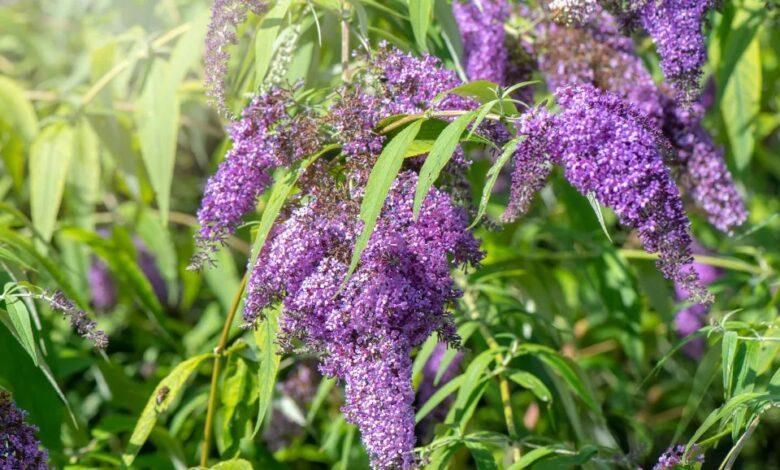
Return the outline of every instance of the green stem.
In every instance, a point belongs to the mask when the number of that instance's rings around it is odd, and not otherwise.
[[[244,276],[240,285],[233,299],[231,307],[224,324],[218,344],[214,350],[215,356],[206,415],[206,419],[204,427],[204,434],[201,455],[200,465],[203,469],[207,467],[210,448],[210,444],[213,425],[213,420],[216,407],[217,389],[223,351],[225,350],[229,337],[230,328],[233,322],[246,286],[248,275],[248,271]]]

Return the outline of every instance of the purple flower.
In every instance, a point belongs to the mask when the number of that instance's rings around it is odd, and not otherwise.
[[[505,83],[508,52],[505,43],[504,24],[509,15],[509,6],[506,0],[455,0],[452,5],[453,13],[459,28],[463,43],[466,72],[469,80],[487,80],[500,84]]]
[[[133,241],[137,254],[137,261],[140,268],[152,287],[157,297],[161,303],[166,304],[168,300],[168,292],[166,284],[159,269],[158,268],[154,256],[140,238],[134,237]]]
[[[35,426],[30,425],[25,422],[27,414],[24,410],[19,409],[12,400],[10,394],[4,391],[0,391],[0,470],[44,470],[49,469],[47,451],[41,447],[40,443],[36,437],[38,430]]]
[[[412,218],[412,205],[417,178],[414,172],[403,172],[393,186],[375,230],[362,256],[360,265],[344,288],[340,290],[358,231],[357,206],[351,201],[331,201],[315,198],[294,211],[289,218],[274,231],[250,277],[245,319],[250,325],[262,317],[262,309],[279,300],[283,301],[280,342],[287,347],[302,342],[308,350],[325,354],[320,367],[322,373],[345,381],[346,403],[343,410],[347,419],[359,426],[374,468],[411,468],[414,443],[414,393],[411,382],[411,351],[435,331],[455,343],[456,335],[448,307],[459,295],[450,276],[452,264],[475,263],[481,258],[477,242],[467,230],[466,212],[454,206],[446,194],[433,188],[424,202],[418,222]]]
[[[713,0],[648,0],[639,12],[639,19],[643,27],[653,40],[660,58],[661,68],[666,78],[677,90],[678,99],[684,103],[690,103],[698,92],[703,66],[707,59],[706,43],[702,30],[702,25],[705,15],[713,6]]]
[[[678,445],[672,448],[667,449],[660,457],[653,470],[665,470],[678,468],[678,465],[684,464],[690,462],[691,457],[695,462],[704,463],[704,455],[699,453],[699,451],[696,445],[692,447],[688,454],[685,453],[685,446],[681,445]]]
[[[646,251],[659,254],[657,265],[664,276],[684,286],[697,301],[711,302],[709,294],[699,281],[695,271],[688,265],[692,262],[689,224],[678,190],[664,162],[661,140],[638,110],[627,104],[617,95],[603,92],[590,85],[560,87],[556,94],[562,112],[549,116],[547,126],[542,122],[535,123],[529,130],[535,133],[518,146],[517,155],[521,156],[521,162],[536,161],[532,168],[544,168],[548,161],[563,166],[566,179],[584,195],[592,194],[599,203],[613,209],[621,223],[637,231]],[[527,195],[540,185],[539,179],[544,173],[534,170],[531,177],[513,176],[514,183],[510,195],[510,209],[527,207]],[[516,164],[515,174],[524,167]]]
[[[261,0],[215,0],[212,6],[211,17],[205,41],[205,86],[207,95],[212,98],[219,112],[226,117],[232,117],[225,101],[225,85],[224,80],[227,74],[230,55],[226,48],[237,42],[236,27],[246,20],[247,12],[251,11],[256,14],[262,14],[266,8],[266,2]]]

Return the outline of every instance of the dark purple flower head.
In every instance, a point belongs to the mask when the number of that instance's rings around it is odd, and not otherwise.
[[[27,413],[17,407],[7,392],[0,390],[0,470],[48,470],[48,452],[42,448],[36,436],[38,429],[34,426],[27,424],[25,420]]]
[[[228,71],[228,63],[230,55],[227,49],[231,45],[237,43],[236,27],[245,21],[248,11],[258,14],[262,14],[266,8],[266,2],[261,0],[214,0],[211,12],[211,18],[205,40],[205,86],[207,95],[212,98],[219,112],[226,117],[232,117],[225,101],[225,85],[224,81]]]
[[[454,16],[458,24],[463,44],[466,73],[469,80],[487,80],[500,84],[505,83],[508,52],[505,43],[504,24],[509,15],[509,6],[506,0],[455,0],[452,7]]]
[[[447,307],[459,296],[450,276],[452,264],[476,263],[481,257],[476,239],[466,230],[466,212],[454,206],[446,194],[433,188],[424,202],[418,221],[414,221],[411,213],[417,174],[404,171],[393,185],[375,230],[362,256],[360,265],[343,289],[339,292],[358,231],[357,208],[350,200],[337,208],[328,208],[315,198],[298,209],[273,233],[250,276],[245,319],[250,324],[261,318],[263,309],[279,299],[283,301],[280,342],[287,347],[301,341],[307,349],[325,354],[320,367],[324,374],[344,380],[346,387],[346,403],[343,410],[348,420],[359,426],[374,468],[411,468],[414,443],[414,393],[411,383],[411,351],[435,331],[455,342],[457,336]]]
[[[639,18],[643,28],[653,40],[660,58],[660,64],[665,77],[677,90],[678,99],[683,103],[694,101],[699,89],[703,66],[707,59],[705,38],[702,32],[702,26],[706,14],[714,5],[713,0],[647,0],[639,13]]]

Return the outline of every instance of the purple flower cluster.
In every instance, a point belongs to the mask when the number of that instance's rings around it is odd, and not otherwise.
[[[218,110],[223,116],[230,117],[231,113],[225,101],[225,85],[224,80],[227,74],[230,55],[226,48],[238,41],[236,30],[237,26],[244,22],[249,11],[261,15],[266,9],[266,2],[261,0],[214,0],[211,12],[211,18],[205,40],[205,86],[207,95],[213,99]]]
[[[677,90],[678,99],[684,103],[691,102],[698,93],[702,70],[707,58],[705,38],[702,32],[702,24],[707,13],[714,5],[713,0],[647,0],[639,13],[639,19],[644,29],[653,40],[660,58],[660,64],[666,78]]]
[[[676,175],[683,188],[704,211],[711,223],[724,232],[729,232],[747,219],[746,210],[726,165],[722,150],[713,143],[712,139],[701,124],[703,106],[697,102],[682,107],[653,82],[652,77],[635,51],[631,40],[620,33],[617,23],[610,15],[602,11],[589,23],[577,28],[566,28],[559,25],[542,23],[539,28],[539,64],[550,88],[555,90],[568,84],[589,84],[619,95],[645,115],[650,125],[661,130],[673,147],[673,156],[668,162],[675,170]]]
[[[431,356],[425,364],[422,370],[422,378],[417,393],[416,402],[418,408],[424,405],[436,392],[442,386],[457,376],[463,356],[462,352],[456,352],[452,360],[447,366],[446,370],[442,373],[438,382],[435,381],[447,350],[447,344],[438,342]],[[454,395],[450,395],[441,403],[434,408],[418,425],[418,435],[424,436],[420,439],[424,442],[428,440],[435,424],[443,420],[446,416],[454,399]]]
[[[678,445],[673,448],[669,448],[660,456],[658,461],[652,470],[666,470],[678,468],[679,465],[684,464],[689,461],[692,456],[695,462],[702,463],[704,462],[704,455],[698,453],[697,447],[693,446],[687,456],[686,454],[684,445]]]
[[[514,183],[510,195],[510,208],[526,208],[528,197],[540,184],[549,161],[564,167],[566,179],[582,194],[591,194],[602,204],[614,210],[622,224],[636,230],[647,251],[659,254],[658,267],[665,276],[686,287],[694,298],[707,303],[711,297],[700,283],[694,270],[689,266],[692,261],[689,225],[678,190],[665,164],[661,139],[652,130],[640,112],[626,103],[617,95],[603,92],[590,85],[561,87],[555,93],[562,112],[547,117],[539,110],[538,120],[530,119],[529,131],[534,132],[518,148],[517,153],[521,158],[521,163],[515,165]],[[530,176],[520,174],[529,160],[534,162]]]
[[[207,261],[209,256],[236,228],[245,214],[252,211],[258,197],[267,187],[271,180],[269,172],[273,168],[287,165],[304,156],[317,147],[316,128],[312,126],[308,114],[291,115],[289,109],[293,103],[289,91],[274,89],[256,98],[242,111],[242,118],[228,127],[233,146],[217,171],[207,182],[198,215],[201,226],[197,236],[199,253],[193,258],[192,267],[197,268]]]
[[[463,43],[467,78],[471,80],[487,80],[500,84],[505,83],[508,52],[505,43],[504,24],[509,15],[509,6],[506,0],[455,0],[452,5],[453,13],[458,25]]]
[[[98,330],[96,322],[88,318],[86,312],[80,309],[60,291],[56,291],[50,296],[44,294],[43,299],[49,302],[52,309],[61,313],[69,320],[71,327],[80,336],[92,342],[97,349],[106,349],[108,345],[108,337],[102,330]]]
[[[10,394],[4,391],[0,391],[0,470],[44,470],[49,469],[48,462],[48,452],[42,448],[36,436],[38,429],[34,426],[27,424],[25,420],[27,413],[23,410],[19,409],[12,400]]]
[[[319,369],[325,374],[343,380],[346,385],[345,417],[360,427],[364,443],[375,468],[409,468],[413,465],[412,450],[414,446],[414,393],[411,383],[411,351],[436,330],[444,338],[456,343],[456,334],[447,308],[459,295],[450,276],[452,264],[477,263],[481,256],[477,242],[466,229],[466,212],[454,206],[445,193],[432,189],[422,207],[419,220],[415,222],[411,213],[417,177],[414,172],[403,172],[395,182],[358,268],[345,286],[340,291],[358,229],[356,206],[350,200],[331,207],[315,198],[295,211],[273,234],[250,277],[245,319],[250,325],[262,317],[262,310],[281,297],[283,303],[280,342],[288,347],[300,340],[308,349],[325,354]]]

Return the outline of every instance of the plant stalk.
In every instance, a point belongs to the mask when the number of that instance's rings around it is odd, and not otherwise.
[[[249,272],[247,272],[244,276],[238,289],[233,299],[231,307],[224,324],[217,347],[214,350],[215,358],[212,373],[210,389],[207,407],[203,441],[201,451],[200,468],[207,468],[210,449],[210,444],[216,403],[218,382],[221,366],[222,354],[226,348],[229,337],[229,332],[239,306],[243,293],[245,289]]]

